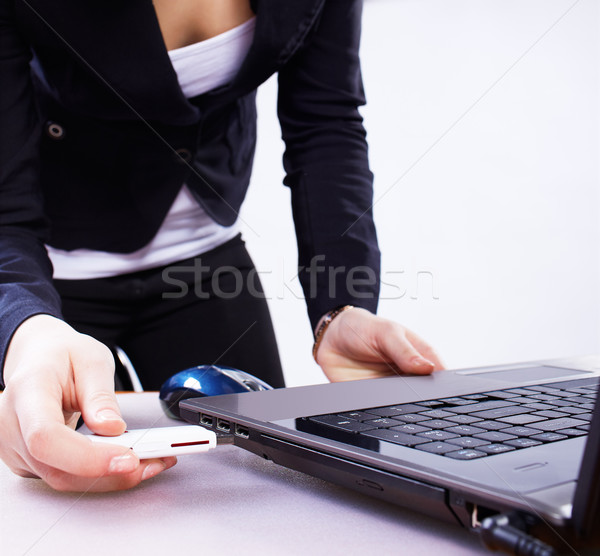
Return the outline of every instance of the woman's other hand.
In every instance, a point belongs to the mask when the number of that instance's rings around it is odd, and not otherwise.
[[[317,361],[327,377],[332,382],[372,378],[402,374],[424,375],[445,368],[432,348],[416,334],[397,323],[377,316],[364,309],[352,308],[337,315],[331,322],[324,333],[316,354]]]

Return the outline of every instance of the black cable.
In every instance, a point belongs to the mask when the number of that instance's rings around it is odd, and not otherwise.
[[[528,534],[511,523],[511,517],[515,518],[509,514],[500,514],[484,519],[479,529],[479,532],[484,545],[488,548],[495,551],[499,551],[516,556],[557,556],[557,552],[553,548]]]

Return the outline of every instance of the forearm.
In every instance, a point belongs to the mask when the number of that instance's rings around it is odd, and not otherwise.
[[[299,276],[306,298],[313,331],[322,315],[333,308],[350,304],[375,312],[379,291],[380,255],[372,216],[373,176],[369,168],[366,134],[358,108],[365,103],[359,59],[360,21],[362,4],[360,0],[333,0],[326,3],[317,29],[308,42],[279,73],[278,113],[286,146],[284,165],[286,172],[285,184],[291,189],[293,210],[299,253]]]
[[[4,369],[7,349],[16,330],[26,319],[38,314],[46,314],[61,318],[60,299],[52,284],[51,277],[52,269],[42,242],[25,234],[21,235],[3,232],[0,237],[0,369]],[[0,382],[3,387],[3,373],[0,373]]]

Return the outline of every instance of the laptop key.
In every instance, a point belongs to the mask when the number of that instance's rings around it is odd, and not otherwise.
[[[534,403],[530,403],[524,404],[524,407],[526,407],[533,410],[550,410],[555,409],[556,406],[550,405],[546,403],[541,402],[538,402]]]
[[[517,394],[508,393],[505,391],[500,390],[496,391],[492,391],[483,393],[489,397],[504,399],[508,399],[517,396]]]
[[[575,393],[568,390],[564,391],[560,391],[557,395],[558,395],[562,398],[574,398],[580,396],[580,394]]]
[[[428,428],[435,429],[444,429],[455,425],[455,423],[448,420],[437,419],[434,419],[430,420],[425,422],[425,423]]]
[[[370,425],[374,428],[387,428],[400,425],[403,422],[393,419],[381,417],[376,419],[369,420],[364,422],[365,425]]]
[[[488,397],[484,394],[469,394],[471,395],[467,395],[461,396],[466,399],[479,400],[485,399]]]
[[[522,437],[529,437],[536,434],[540,434],[542,432],[539,430],[534,428],[519,426],[514,427],[510,427],[501,431],[507,434],[511,434]]]
[[[585,414],[581,414],[576,416],[577,419],[581,419],[587,421],[591,421],[592,419],[592,413],[587,413]]]
[[[588,394],[591,392],[590,391],[588,387],[582,387],[580,388],[571,388],[567,389],[568,392],[580,394],[585,395],[583,394]]]
[[[415,405],[432,408],[440,406],[445,404],[441,401],[439,400],[426,400],[428,401],[419,402]]]
[[[529,391],[530,390],[534,390],[539,392],[548,393],[555,393],[559,391],[559,387],[545,386],[541,385],[537,385],[535,386],[528,386]]]
[[[540,401],[549,401],[557,399],[557,396],[550,394],[534,394],[530,396],[530,397]]]
[[[568,428],[555,431],[559,434],[561,434],[574,437],[586,435],[587,433],[586,431],[575,428]]]
[[[489,444],[481,446],[477,449],[485,452],[489,454],[495,454],[507,452],[515,450],[515,447],[502,444]]]
[[[511,452],[517,449],[513,446],[508,446],[505,444],[487,444],[484,446],[479,446],[477,449],[488,454],[501,454],[505,452]]]
[[[467,405],[477,403],[477,401],[476,400],[461,398],[463,397],[454,397],[450,398],[446,398],[439,400],[447,404],[452,405],[458,405],[456,406]]]
[[[572,406],[581,406],[582,404],[593,403],[596,397],[597,396],[582,395],[574,397],[564,397],[563,400],[570,402]]]
[[[505,444],[519,448],[523,448],[535,446],[542,444],[542,442],[529,438],[518,438],[514,440],[509,440],[505,442]]]
[[[561,399],[557,399],[549,402],[548,403],[552,404],[554,410],[557,407],[572,407],[574,404],[570,401]]]
[[[542,410],[544,411],[539,411],[532,413],[532,415],[544,417],[549,418],[556,418],[568,416],[568,413],[560,412],[561,411],[547,410]]]
[[[423,409],[423,408],[414,404],[404,404],[400,405],[390,406],[370,409],[364,410],[366,411],[382,417],[393,417],[404,414],[417,412]]]
[[[397,415],[396,418],[401,421],[413,423],[430,420],[430,418],[429,417],[418,414],[406,414],[404,415]]]
[[[340,413],[339,416],[347,419],[351,419],[361,421],[371,420],[375,418],[375,415],[373,414],[361,411],[354,411],[350,412]]]
[[[500,421],[514,425],[523,425],[540,421],[542,421],[545,419],[543,417],[537,416],[530,414],[521,414],[500,418]]]
[[[477,426],[489,430],[499,430],[507,428],[511,426],[510,424],[501,422],[501,421],[484,420],[477,422]]]
[[[503,417],[525,413],[529,413],[529,409],[521,406],[510,406],[506,407],[502,407],[478,412],[473,415],[487,419],[497,419]]]
[[[322,416],[312,417],[309,420],[318,424],[327,426],[332,428],[349,432],[361,432],[375,429],[375,426],[365,424],[355,420],[349,419],[345,419],[342,417],[331,415],[326,415]]]
[[[418,436],[434,441],[444,441],[456,438],[460,435],[453,433],[448,432],[445,430],[432,430],[429,431],[418,433]]]
[[[459,460],[470,460],[480,458],[489,455],[482,451],[473,449],[462,449],[457,451],[444,453],[444,456]]]
[[[521,396],[525,396],[538,393],[536,392],[538,391],[533,391],[529,389],[521,388],[516,388],[512,389],[506,390],[506,392],[513,393]]]
[[[531,403],[535,403],[539,401],[534,398],[529,397],[525,396],[518,396],[520,397],[511,398],[510,401],[514,403],[524,404]]]
[[[431,428],[426,427],[416,424],[405,424],[389,428],[392,430],[402,432],[408,434],[416,434],[421,432],[425,432],[431,430]]]
[[[543,433],[531,436],[531,438],[544,442],[552,442],[569,438],[565,435],[552,432]]]
[[[452,407],[452,412],[461,414],[478,412],[512,405],[509,401],[503,400],[493,400],[489,401],[485,401],[473,404],[462,406]]]
[[[450,421],[452,421],[454,425],[455,424],[457,423],[462,424],[467,424],[476,423],[483,420],[480,418],[467,415],[455,415],[457,416],[449,417],[445,420]]]
[[[433,418],[440,419],[454,416],[456,414],[455,413],[439,409],[432,409],[434,410],[422,411],[421,410],[420,415],[423,415],[428,417],[429,418]]]
[[[488,441],[493,443],[500,442],[504,442],[508,440],[513,440],[517,438],[517,436],[504,433],[500,431],[490,431],[474,435],[477,438]]]
[[[385,441],[410,447],[427,442],[430,442],[430,440],[415,435],[411,435],[386,429],[381,429],[363,433],[363,436],[374,438]]]
[[[457,438],[449,439],[446,441],[450,444],[454,444],[463,448],[477,448],[477,447],[489,444],[487,441],[471,437],[461,437]]]
[[[485,429],[468,425],[460,425],[446,429],[444,429],[448,432],[455,433],[459,435],[469,435],[486,432]]]
[[[535,427],[544,431],[557,431],[560,429],[565,429],[574,427],[585,424],[587,423],[584,420],[567,417],[562,418],[554,419],[536,423]]]
[[[456,450],[456,446],[442,442],[430,442],[428,443],[422,444],[415,446],[416,449],[427,452],[435,454],[444,454],[448,452]]]

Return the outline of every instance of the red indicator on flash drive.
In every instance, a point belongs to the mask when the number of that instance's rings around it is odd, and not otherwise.
[[[191,446],[207,444],[211,443],[207,440],[203,440],[203,441],[190,442],[180,443],[172,443],[171,446],[173,448]]]

